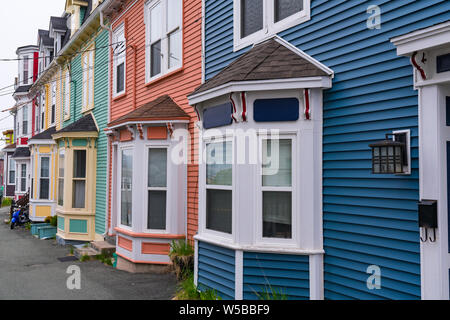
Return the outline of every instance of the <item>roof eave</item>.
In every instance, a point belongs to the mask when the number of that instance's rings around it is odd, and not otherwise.
[[[190,122],[190,118],[188,117],[181,117],[179,118],[172,118],[156,119],[152,120],[138,119],[140,120],[128,119],[115,123],[110,123],[107,128],[107,129],[111,130],[116,129],[127,126],[140,124],[143,125],[153,124],[178,123],[182,123],[186,124]]]

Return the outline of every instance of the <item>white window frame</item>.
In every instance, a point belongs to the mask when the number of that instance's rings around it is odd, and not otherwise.
[[[20,186],[18,189],[19,192],[22,193],[26,193],[27,191],[27,183],[28,167],[26,163],[21,163],[20,166],[20,177],[18,177]],[[25,166],[25,178],[23,175],[23,166]],[[25,186],[24,186],[23,185],[23,178],[25,181]],[[23,188],[24,187],[24,191],[23,189],[22,191]]]
[[[133,222],[134,224],[136,219],[134,216],[135,203],[133,200],[134,194],[133,189],[135,181],[135,154],[134,149],[135,147],[133,143],[128,143],[119,146],[118,151],[118,164],[117,168],[118,170],[117,174],[118,178],[118,182],[116,186],[117,202],[116,206],[117,210],[117,225],[122,229],[130,231],[133,231]],[[132,172],[132,181],[131,185],[132,193],[132,209],[131,222],[131,226],[123,225],[121,220],[122,216],[122,206],[121,199],[122,195],[121,191],[122,177],[122,153],[127,150],[131,150],[133,154],[132,165],[133,165]]]
[[[274,18],[275,8],[274,0],[264,0],[263,9],[263,28],[256,32],[241,39],[241,0],[233,0],[234,2],[233,10],[234,38],[234,51],[237,51],[268,38],[280,32],[297,25],[310,20],[311,18],[311,0],[303,0],[303,10],[276,23]]]
[[[280,131],[278,139],[281,140],[291,140],[291,150],[292,166],[291,179],[292,183],[291,187],[269,187],[263,186],[262,165],[263,140],[275,140],[268,136],[258,134],[258,146],[259,162],[256,177],[257,181],[256,204],[256,224],[255,243],[258,245],[264,245],[287,246],[297,247],[299,234],[298,233],[298,219],[300,215],[297,195],[298,189],[297,185],[298,175],[297,166],[299,165],[299,161],[297,158],[297,150],[298,146],[297,137],[295,134]],[[290,239],[276,238],[271,238],[263,237],[263,191],[285,192],[291,192],[292,198],[291,221],[291,228],[292,236]]]
[[[39,126],[40,126],[42,131],[44,131],[45,127],[45,117],[46,101],[47,97],[46,96],[47,93],[46,90],[44,90],[41,95],[42,99],[41,103],[40,118],[40,122]]]
[[[126,72],[127,68],[126,59],[126,46],[125,27],[123,23],[113,31],[113,56],[114,54],[113,63],[113,98],[126,93]],[[124,65],[123,90],[119,92],[117,89],[117,67],[123,63]],[[119,51],[118,55],[114,50],[118,50]],[[122,40],[124,44],[119,44]]]
[[[171,220],[170,201],[172,195],[170,191],[173,188],[170,184],[170,167],[171,163],[169,162],[170,152],[170,145],[166,143],[159,144],[161,145],[155,144],[147,145],[146,148],[145,177],[147,177],[145,182],[146,192],[145,213],[144,211],[145,216],[143,220],[144,222],[144,231],[154,234],[168,234],[168,232]],[[166,225],[165,229],[148,229],[148,191],[166,191]],[[166,174],[166,187],[148,187],[148,180],[149,150],[151,149],[166,149],[167,153],[166,165],[167,169]]]
[[[9,155],[8,158],[8,178],[7,176],[8,185],[15,185],[16,183],[16,163],[14,159],[13,160],[12,155]],[[10,179],[10,172],[14,172],[14,181],[11,182]]]
[[[28,105],[24,105],[22,108],[22,135],[24,135],[24,136],[28,135],[30,130],[29,129],[29,120],[28,118],[29,114],[28,109]],[[24,127],[25,129],[25,123],[27,124],[26,127],[26,133],[24,129]]]
[[[88,166],[89,162],[89,149],[85,148],[73,148],[71,161],[72,163],[70,175],[70,183],[71,199],[70,206],[72,210],[83,211],[88,208],[88,185],[90,181],[89,176],[89,170]],[[74,200],[74,181],[85,181],[85,185],[84,208],[73,208]],[[85,178],[79,178],[74,176],[75,159],[75,151],[86,151],[85,170]],[[68,173],[65,167],[65,179]],[[63,200],[66,201],[66,199]]]
[[[65,148],[60,148],[58,152],[58,164],[57,179],[57,183],[58,187],[57,192],[56,205],[60,207],[64,207],[64,204],[66,200],[65,197],[65,190],[66,186],[65,185],[67,168],[66,163],[66,152]],[[62,178],[62,180],[64,189],[63,190],[63,204],[61,205],[59,204],[60,196],[59,192],[59,188],[61,181]],[[61,159],[61,155],[64,155],[64,176],[61,178],[60,173]]]
[[[205,155],[205,160],[200,167],[200,187],[201,196],[203,200],[199,202],[203,205],[199,208],[200,212],[201,226],[201,233],[218,241],[224,241],[228,243],[233,243],[236,229],[235,223],[236,219],[235,215],[236,213],[235,207],[236,201],[235,202],[236,192],[236,170],[234,165],[235,161],[235,140],[233,136],[220,135],[212,136],[204,135],[202,143],[202,154],[206,154],[206,148],[208,144],[215,143],[231,142],[232,160],[232,186],[226,186],[208,185],[206,180],[207,178],[207,159]],[[207,228],[207,214],[206,210],[207,200],[207,189],[232,191],[232,202],[231,206],[232,210],[232,221],[231,225],[232,227],[231,234],[213,230]]]
[[[70,92],[71,84],[70,86],[71,80],[70,74],[69,70],[67,70],[64,77],[65,81],[64,86],[64,117],[63,115],[64,120],[66,120],[70,119],[71,96]]]
[[[37,199],[42,200],[50,200],[51,196],[51,180],[50,178],[52,170],[51,155],[49,154],[41,154],[43,155],[39,155],[38,172],[38,186]],[[42,158],[48,158],[49,160],[49,176],[47,177],[42,178],[44,179],[48,179],[49,183],[48,188],[48,195],[49,195],[47,199],[42,199],[41,196],[41,180]]]
[[[149,83],[170,73],[183,68],[183,52],[184,40],[183,25],[184,9],[183,2],[182,0],[181,16],[181,20],[178,27],[170,30],[168,29],[167,14],[168,6],[167,4],[169,0],[154,0],[152,1],[148,1],[145,5],[144,19],[146,26],[146,76],[146,82]],[[159,4],[162,4],[162,12],[164,13],[162,17],[162,24],[161,39],[157,41],[161,41],[161,51],[163,55],[161,63],[161,72],[157,75],[151,77],[151,48],[150,35],[151,37],[150,29],[151,25],[150,18],[150,13],[153,8]],[[181,50],[180,63],[172,68],[169,68],[169,35],[178,29],[178,28],[181,34],[181,45],[180,43]]]
[[[56,122],[56,91],[57,89],[56,82],[52,82],[51,87],[51,104],[49,112],[49,122],[50,126],[53,126]],[[53,113],[54,111],[54,115]]]
[[[28,81],[30,78],[30,64],[29,66],[30,57],[27,55],[23,57],[23,68],[22,72],[24,73],[22,75],[23,79],[22,84],[18,84],[21,85],[26,85],[30,82]],[[26,71],[26,76],[25,74]]]
[[[94,89],[95,75],[95,42],[86,48],[86,52],[81,56],[81,66],[83,71],[83,75],[82,98],[82,111],[83,113],[93,109],[94,107],[95,93]]]

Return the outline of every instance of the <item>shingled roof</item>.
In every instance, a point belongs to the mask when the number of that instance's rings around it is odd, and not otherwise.
[[[12,154],[12,158],[25,158],[30,157],[30,149],[27,147],[19,147],[21,148],[16,148],[16,149],[13,155]]]
[[[31,88],[32,85],[23,85],[18,87],[17,87],[14,93],[28,93],[28,92]]]
[[[66,127],[54,133],[55,134],[65,133],[82,132],[98,132],[98,130],[94,119],[91,113],[87,114],[87,115]]]
[[[328,73],[289,48],[280,41],[275,38],[271,39],[256,45],[246,53],[241,56],[212,78],[208,80],[194,91],[191,96],[217,87],[232,82],[283,79],[323,76],[331,76]]]
[[[33,140],[52,140],[52,135],[56,133],[56,127],[52,127],[43,132],[36,135],[31,138],[30,141]]]
[[[141,121],[151,121],[158,120],[162,121],[167,120],[189,120],[190,118],[188,114],[182,109],[172,100],[170,96],[164,95],[149,103],[123,116],[118,119],[111,122],[108,126],[111,127],[119,125],[123,123]]]

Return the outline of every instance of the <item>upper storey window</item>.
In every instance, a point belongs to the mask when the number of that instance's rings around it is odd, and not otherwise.
[[[238,50],[243,48],[291,27],[297,25],[310,19],[310,0],[234,0],[234,49]]]
[[[29,72],[29,58],[30,57],[26,56],[23,59],[23,82],[22,80],[23,85],[27,85],[28,84]]]
[[[126,46],[124,28],[123,24],[114,31],[113,36],[114,47],[113,45],[114,51],[114,58],[113,62],[114,66],[114,96],[117,96],[125,92],[125,87],[126,79],[125,75],[126,53]]]
[[[179,68],[182,66],[182,17],[183,15],[182,0],[155,0],[149,2],[146,7],[146,13],[147,35],[146,39],[147,57],[147,80],[150,81]]]
[[[82,112],[85,112],[94,108],[94,80],[95,52],[94,54],[95,46],[93,45],[88,47],[86,53],[84,53],[82,57],[83,81],[83,93],[82,108]]]

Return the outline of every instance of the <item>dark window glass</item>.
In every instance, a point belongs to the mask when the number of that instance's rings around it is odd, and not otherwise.
[[[241,0],[241,37],[243,38],[256,32],[263,29],[263,0]]]
[[[288,239],[292,238],[292,196],[291,192],[263,192],[263,237],[270,238],[283,238]]]
[[[151,75],[152,77],[157,75],[161,73],[161,41],[157,41],[151,45]]]
[[[207,189],[206,214],[206,225],[207,229],[232,234],[232,191],[223,190]]]
[[[275,22],[278,22],[290,16],[303,10],[303,0],[275,0]]]
[[[116,92],[119,93],[123,91],[124,91],[124,71],[125,71],[124,67],[125,67],[124,63],[121,63],[121,64],[117,66],[117,83]]]
[[[282,98],[278,99],[259,99],[254,102],[254,120],[257,122],[265,122],[288,121],[296,121],[300,118],[299,104],[299,100],[296,98]]]
[[[204,110],[203,115],[204,119],[203,120],[203,125],[205,129],[207,129],[224,126],[232,124],[232,116],[233,108],[231,103],[226,103],[224,104],[208,108]]]
[[[85,178],[86,176],[86,150],[75,150],[74,153],[74,178]]]
[[[148,191],[148,229],[157,230],[166,230],[166,191]]]
[[[55,110],[56,112],[55,108],[56,109],[55,105],[52,105],[51,112],[51,123],[53,124],[55,121]]]
[[[49,179],[45,179],[41,178],[40,181],[40,199],[49,199]]]
[[[27,165],[23,164],[21,166],[21,192],[25,192],[26,190],[26,166]]]
[[[450,71],[450,53],[448,54],[439,56],[435,59],[437,59],[437,73],[441,73]]]

